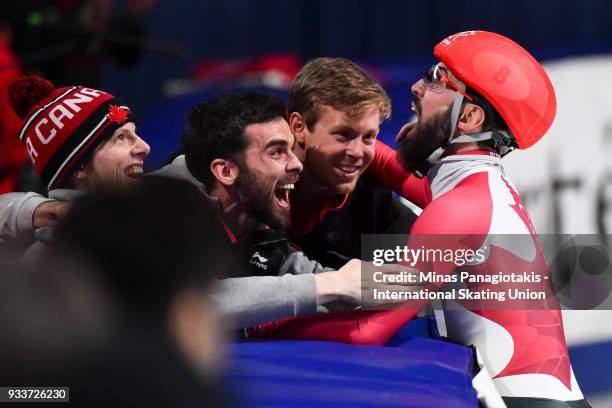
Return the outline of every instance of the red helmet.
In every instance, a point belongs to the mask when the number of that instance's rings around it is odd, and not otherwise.
[[[521,149],[528,148],[537,142],[551,126],[556,112],[556,99],[553,87],[549,78],[539,62],[521,46],[506,37],[495,33],[483,31],[466,31],[449,36],[435,46],[434,54],[454,75],[489,101],[504,119]]]

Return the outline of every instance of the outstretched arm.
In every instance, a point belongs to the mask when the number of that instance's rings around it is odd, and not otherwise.
[[[250,337],[258,338],[327,340],[364,345],[381,345],[387,342],[403,325],[416,316],[417,312],[428,302],[424,300],[412,300],[403,308],[408,310],[378,311],[353,311],[329,314],[318,314],[263,324],[249,330]],[[413,227],[409,237],[408,247],[412,248],[451,249],[451,250],[480,247],[490,224],[491,206],[487,200],[476,199],[471,188],[457,188],[452,194],[448,194],[437,200],[427,207],[419,217]],[[456,266],[451,262],[440,259],[435,261],[426,260],[415,265],[417,270],[426,271],[432,270],[441,274],[451,274]],[[471,176],[469,181],[473,184],[486,186],[486,173]],[[442,286],[442,282],[422,282],[428,291],[436,291]],[[475,218],[459,216],[449,218],[448,214],[466,214],[468,209],[479,216]],[[440,222],[445,216],[446,222]]]

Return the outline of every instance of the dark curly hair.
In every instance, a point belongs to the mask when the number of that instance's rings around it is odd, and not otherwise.
[[[216,180],[210,170],[210,166],[213,160],[217,158],[232,159],[237,160],[247,146],[247,142],[244,131],[249,124],[265,123],[278,118],[286,118],[286,106],[282,99],[272,95],[256,92],[249,92],[241,94],[227,94],[217,98],[197,104],[187,115],[185,127],[182,136],[182,143],[185,153],[188,170],[210,191],[214,186]]]

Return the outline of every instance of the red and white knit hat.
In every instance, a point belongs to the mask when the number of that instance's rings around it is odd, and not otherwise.
[[[9,101],[14,110],[24,121],[18,138],[25,145],[35,169],[49,190],[57,188],[68,175],[89,156],[100,143],[110,137],[116,129],[128,122],[134,122],[134,118],[130,109],[114,96],[105,92],[80,86],[57,88],[50,82],[38,76],[27,76],[14,81],[9,90]]]

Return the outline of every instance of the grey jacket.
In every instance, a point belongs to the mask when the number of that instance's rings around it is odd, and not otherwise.
[[[326,310],[323,306],[319,306],[317,302],[314,273],[332,270],[322,267],[318,262],[308,259],[302,252],[296,251],[284,259],[277,276],[258,276],[222,279],[217,282],[217,290],[213,291],[212,297],[224,319],[230,328],[241,328],[268,321]],[[32,221],[34,212],[37,206],[46,201],[56,198],[55,190],[50,192],[50,198],[46,198],[34,193],[11,193],[0,196],[0,246],[11,245],[34,245],[38,236],[42,237],[47,231],[33,231]],[[205,187],[188,171],[184,156],[179,156],[171,164],[149,174],[187,181],[195,185],[211,200],[216,200],[216,198],[208,196]]]
[[[56,189],[49,192],[49,197],[44,197],[36,193],[11,193],[0,195],[0,249],[9,253],[18,254],[28,257],[39,256],[44,250],[45,246],[51,242],[53,238],[52,228],[44,227],[33,230],[33,218],[34,210],[42,203],[52,201],[70,202],[81,196],[83,192],[70,189]]]

